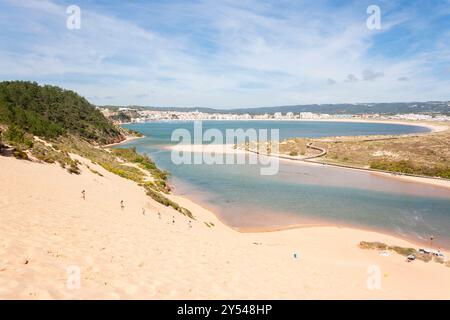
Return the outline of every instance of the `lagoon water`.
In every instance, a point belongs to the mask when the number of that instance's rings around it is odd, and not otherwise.
[[[278,174],[271,176],[260,176],[260,165],[175,165],[171,160],[171,151],[166,149],[168,145],[177,143],[169,140],[174,129],[184,128],[193,133],[193,122],[172,121],[125,125],[127,127],[142,132],[146,137],[126,144],[136,146],[138,151],[148,153],[157,164],[171,173],[171,183],[176,194],[185,195],[212,209],[227,224],[237,229],[244,229],[285,227],[295,225],[333,225],[348,226],[378,230],[420,242],[426,242],[430,235],[434,235],[436,243],[445,248],[450,248],[450,190],[430,185],[413,183],[365,172],[319,165],[304,164],[281,161]],[[423,127],[375,123],[301,121],[203,121],[203,129],[215,128],[223,132],[227,129],[279,129],[281,139],[291,137],[313,137],[382,134],[400,134],[424,132],[429,130]]]

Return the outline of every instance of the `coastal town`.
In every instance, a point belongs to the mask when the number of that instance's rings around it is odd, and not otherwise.
[[[443,122],[450,121],[450,115],[432,113],[434,114],[405,113],[407,114],[382,114],[378,113],[356,114],[330,114],[324,113],[302,112],[295,113],[293,112],[279,112],[259,114],[237,113],[202,112],[197,110],[193,111],[153,110],[146,110],[145,108],[121,107],[115,110],[107,108],[100,108],[103,114],[118,124],[129,123],[143,123],[155,121],[178,120],[184,121],[203,120],[331,120],[335,119],[374,120],[396,120],[419,121],[428,121]]]

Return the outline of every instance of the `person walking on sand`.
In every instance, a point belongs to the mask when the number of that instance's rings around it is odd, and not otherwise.
[[[161,215],[159,211],[158,212],[158,218],[161,219]]]
[[[84,201],[86,198],[85,194],[85,190],[82,190],[81,194],[82,192],[82,197]]]
[[[189,220],[189,228],[192,228],[192,222],[193,221]]]
[[[175,224],[175,219],[173,215],[173,218],[172,223]]]
[[[120,204],[122,211],[124,208],[124,202],[125,201],[121,200]]]
[[[142,208],[142,213],[145,217],[145,208]]]

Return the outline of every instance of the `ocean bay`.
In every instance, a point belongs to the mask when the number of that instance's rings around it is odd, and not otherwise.
[[[193,130],[193,122],[170,121],[125,125],[141,132],[147,137],[126,144],[136,146],[138,151],[147,153],[156,161],[157,165],[169,171],[172,175],[171,180],[175,193],[190,198],[211,209],[228,225],[239,230],[282,228],[291,226],[326,225],[348,226],[382,231],[418,242],[425,242],[432,233],[443,247],[450,247],[450,190],[436,186],[408,182],[360,171],[317,165],[291,163],[280,161],[279,172],[273,176],[260,176],[259,165],[231,165],[227,164],[219,165],[196,164],[192,165],[176,165],[172,163],[170,153],[166,146],[175,144],[170,139],[172,131],[179,128]],[[204,121],[203,127],[221,130],[254,128],[259,129],[280,129],[280,139],[292,137],[311,137],[422,133],[427,131],[425,127],[393,124],[372,123],[301,121]]]

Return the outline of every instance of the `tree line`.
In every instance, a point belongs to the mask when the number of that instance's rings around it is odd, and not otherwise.
[[[48,139],[54,139],[61,135],[68,134],[74,135],[95,143],[104,144],[115,142],[121,139],[122,135],[119,129],[107,119],[103,115],[97,108],[75,92],[54,86],[46,85],[41,86],[34,82],[22,81],[5,81],[0,83],[0,123],[8,125],[12,140],[19,138],[24,132]]]

